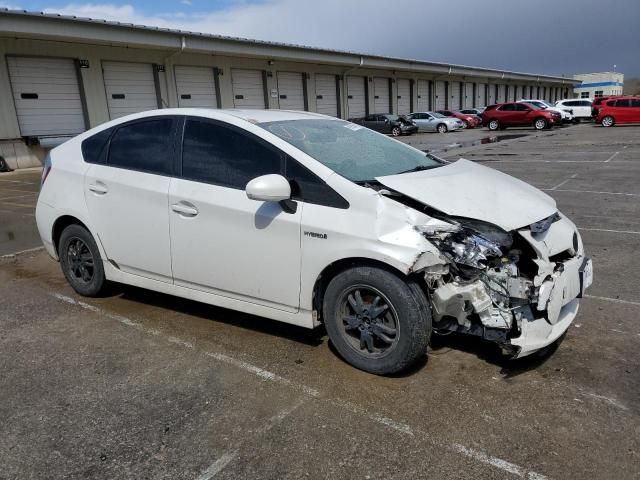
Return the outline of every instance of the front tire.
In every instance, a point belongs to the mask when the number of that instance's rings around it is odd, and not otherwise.
[[[333,278],[326,289],[323,302],[323,313],[325,325],[329,336],[338,353],[349,363],[357,368],[374,374],[385,375],[394,374],[406,369],[425,355],[431,332],[431,315],[425,295],[415,282],[380,268],[364,266],[345,270]]]
[[[500,124],[497,119],[496,121],[495,119],[489,122],[488,125],[489,130],[494,131],[498,130],[500,128]]]
[[[615,121],[613,117],[611,116],[605,116],[601,121],[601,125],[604,127],[611,127],[615,125]]]
[[[392,136],[397,137],[401,135],[401,129],[398,127],[393,127],[392,131],[391,132]]]
[[[545,119],[541,118],[539,118],[534,121],[534,128],[537,130],[543,130],[547,128],[548,128],[548,123]]]
[[[446,125],[444,124],[439,124],[437,127],[437,132],[440,133],[447,133],[448,129]]]
[[[106,285],[104,270],[99,250],[90,232],[80,225],[74,224],[65,228],[61,235],[58,248],[61,267],[68,282],[77,293],[84,296],[93,297],[99,295],[104,289]]]

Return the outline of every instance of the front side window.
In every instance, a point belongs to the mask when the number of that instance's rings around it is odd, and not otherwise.
[[[295,120],[267,122],[258,125],[292,145],[342,176],[354,182],[370,181],[379,176],[392,175],[409,171],[433,168],[443,165],[441,161],[425,153],[358,125],[339,120],[312,119],[314,120]]]
[[[617,100],[615,103],[615,107],[622,107],[624,108],[632,106],[630,104],[631,101],[628,99],[620,99],[622,100]]]
[[[640,108],[640,99],[632,99],[631,102],[631,107],[636,108]]]
[[[111,139],[107,165],[155,174],[167,175],[172,172],[174,118],[154,118],[123,125],[116,130]]]
[[[254,178],[268,174],[281,174],[282,155],[275,150],[268,147],[256,138],[231,127],[215,122],[187,118],[185,125],[182,155],[182,178],[244,190],[248,182]]]

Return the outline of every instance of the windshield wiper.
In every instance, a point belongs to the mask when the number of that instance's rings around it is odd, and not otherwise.
[[[441,166],[442,165],[429,165],[431,166],[423,165],[420,165],[408,170],[397,173],[400,174],[409,173],[427,170]]]

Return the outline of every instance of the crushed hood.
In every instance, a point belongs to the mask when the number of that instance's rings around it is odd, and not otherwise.
[[[434,169],[375,178],[381,184],[448,215],[470,218],[488,222],[508,231],[524,227],[548,217],[557,211],[556,201],[545,193],[522,181],[498,171],[464,159]]]

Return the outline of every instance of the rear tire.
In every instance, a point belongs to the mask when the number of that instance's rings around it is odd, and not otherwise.
[[[375,267],[363,266],[348,269],[340,273],[331,280],[325,292],[323,303],[323,316],[327,332],[338,353],[349,363],[355,367],[374,374],[383,375],[394,374],[406,369],[425,355],[431,332],[431,319],[430,310],[425,295],[414,281],[400,277],[389,271]]]
[[[500,128],[500,124],[497,119],[496,121],[495,119],[489,122],[487,126],[488,126],[489,130],[494,131],[498,130]]]
[[[447,133],[448,129],[446,125],[444,124],[439,124],[436,129],[438,133]]]
[[[68,282],[77,293],[84,296],[93,297],[99,295],[104,289],[107,283],[99,250],[90,232],[80,225],[74,224],[65,228],[61,235],[58,249],[61,267]]]
[[[605,116],[601,121],[601,125],[604,127],[611,127],[615,125],[615,121],[613,117],[611,116]]]

